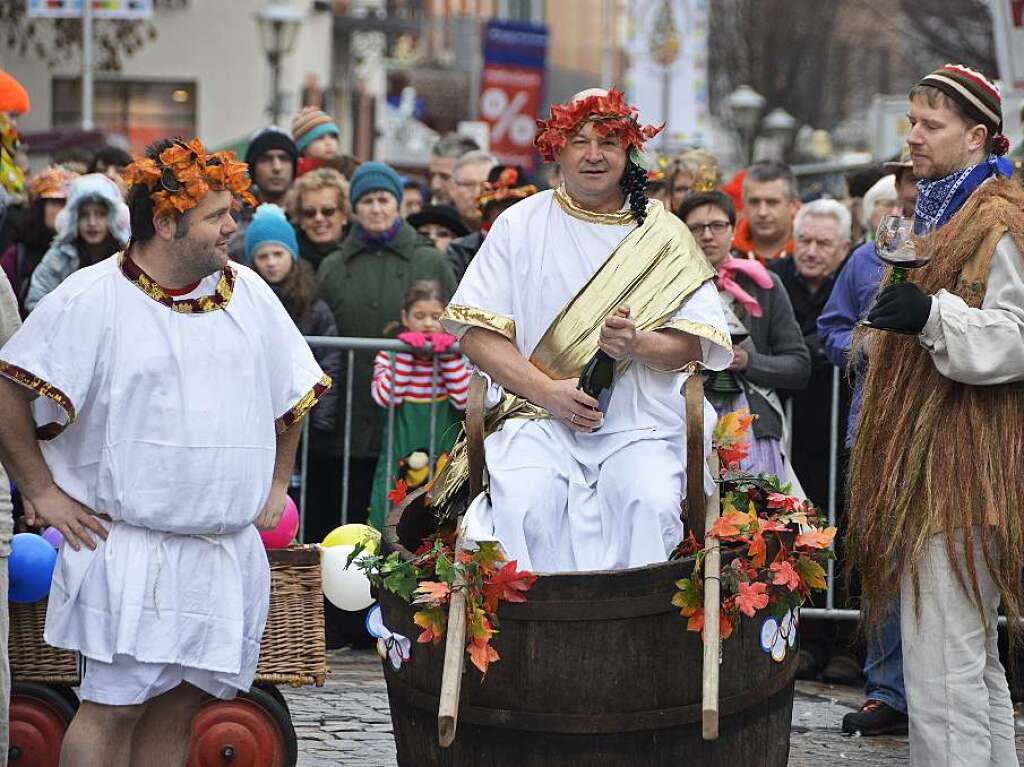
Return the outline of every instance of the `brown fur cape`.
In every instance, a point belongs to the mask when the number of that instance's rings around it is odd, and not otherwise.
[[[941,375],[916,337],[870,330],[869,363],[849,477],[849,568],[862,572],[864,598],[873,620],[880,621],[899,592],[901,576],[909,566],[916,598],[919,594],[918,558],[929,536],[944,531],[948,556],[963,589],[982,610],[973,550],[974,530],[979,530],[986,563],[998,587],[1011,625],[1019,629],[1021,578],[1024,548],[1024,383],[978,386],[959,383]],[[913,272],[912,278],[928,296],[945,289],[961,297],[970,307],[979,308],[984,298],[992,256],[999,240],[1008,233],[1024,255],[1024,190],[1016,180],[996,179],[981,186],[946,225],[928,237],[933,259],[928,266]],[[958,531],[963,531],[964,555],[957,554]]]

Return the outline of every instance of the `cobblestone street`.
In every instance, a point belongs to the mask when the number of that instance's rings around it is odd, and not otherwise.
[[[329,654],[332,673],[324,687],[284,690],[299,740],[299,767],[395,767],[396,763],[385,684],[379,660],[372,651],[335,651]],[[860,705],[861,693],[859,689],[800,682],[794,704],[789,767],[818,767],[822,765],[845,764],[860,767],[901,767],[908,764],[907,737],[862,738],[845,736],[839,730],[842,717]],[[1018,735],[1018,754],[1024,756],[1024,737]]]

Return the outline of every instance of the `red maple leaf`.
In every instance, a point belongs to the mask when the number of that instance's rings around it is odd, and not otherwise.
[[[731,620],[724,610],[719,613],[719,632],[721,641],[727,639],[731,634],[734,627]],[[687,625],[687,630],[694,632],[702,632],[704,628],[704,613],[703,609],[698,609],[689,619]]]
[[[769,569],[775,574],[772,583],[776,585],[786,586],[791,592],[797,590],[801,584],[800,576],[788,560],[784,560],[770,565]]]
[[[831,527],[824,530],[813,528],[807,532],[799,534],[795,541],[795,547],[800,547],[820,549],[827,549],[832,543],[836,533],[836,527]]]
[[[768,508],[779,509],[789,512],[796,510],[799,506],[801,502],[795,497],[780,493],[772,492],[767,496],[767,504]]]
[[[756,532],[748,547],[748,555],[751,559],[751,565],[755,568],[759,568],[764,566],[766,559],[766,542],[764,537],[760,532]]]
[[[408,488],[404,479],[398,479],[394,488],[387,493],[387,498],[395,505],[400,504],[405,498],[408,492]]]
[[[474,666],[479,669],[481,673],[485,675],[491,662],[498,661],[500,657],[496,650],[490,644],[489,639],[480,639],[474,638],[467,645],[466,650]]]
[[[737,608],[743,613],[749,617],[753,617],[757,610],[766,607],[768,603],[767,587],[766,583],[758,582],[751,583],[739,582],[739,592],[735,597],[735,603]]]
[[[448,600],[450,593],[449,587],[446,583],[433,581],[422,581],[415,590],[417,595],[414,600],[413,604],[428,604],[432,606],[438,606],[444,603]]]
[[[526,602],[524,593],[531,588],[538,577],[527,571],[516,571],[517,562],[513,560],[506,564],[485,581],[483,586],[484,604],[486,610],[491,613],[496,612],[499,600],[511,602]]]

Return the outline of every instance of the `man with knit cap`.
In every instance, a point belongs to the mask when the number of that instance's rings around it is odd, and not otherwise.
[[[915,248],[931,260],[903,281],[889,268],[882,277],[883,288],[868,315],[868,368],[851,460],[848,545],[852,566],[860,570],[869,620],[878,626],[898,598],[903,642],[904,677],[910,725],[911,766],[1017,765],[1012,704],[997,647],[997,612],[1002,601],[1013,638],[1019,637],[1024,556],[1024,435],[1017,426],[1024,403],[1024,190],[1010,178],[999,91],[985,76],[964,66],[946,65],[921,79],[910,92],[908,144],[918,187],[914,226],[921,237]]]
[[[295,143],[289,135],[273,124],[254,133],[244,156],[254,187],[254,193],[259,202],[284,206],[284,200],[296,176],[299,151]],[[229,256],[236,261],[242,261],[246,231],[252,219],[255,209],[251,206],[244,206],[235,217],[239,229],[232,237],[229,247]]]

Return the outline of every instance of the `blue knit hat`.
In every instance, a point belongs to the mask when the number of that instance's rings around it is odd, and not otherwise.
[[[299,248],[294,229],[285,216],[284,212],[279,206],[267,203],[258,207],[248,228],[245,235],[244,245],[245,263],[251,264],[256,250],[262,245],[269,243],[279,245],[290,252],[294,261],[298,261]]]
[[[353,207],[362,196],[373,191],[382,190],[393,194],[397,201],[401,202],[403,195],[403,185],[397,172],[389,166],[380,162],[367,162],[360,165],[353,175],[350,185],[350,199]]]

